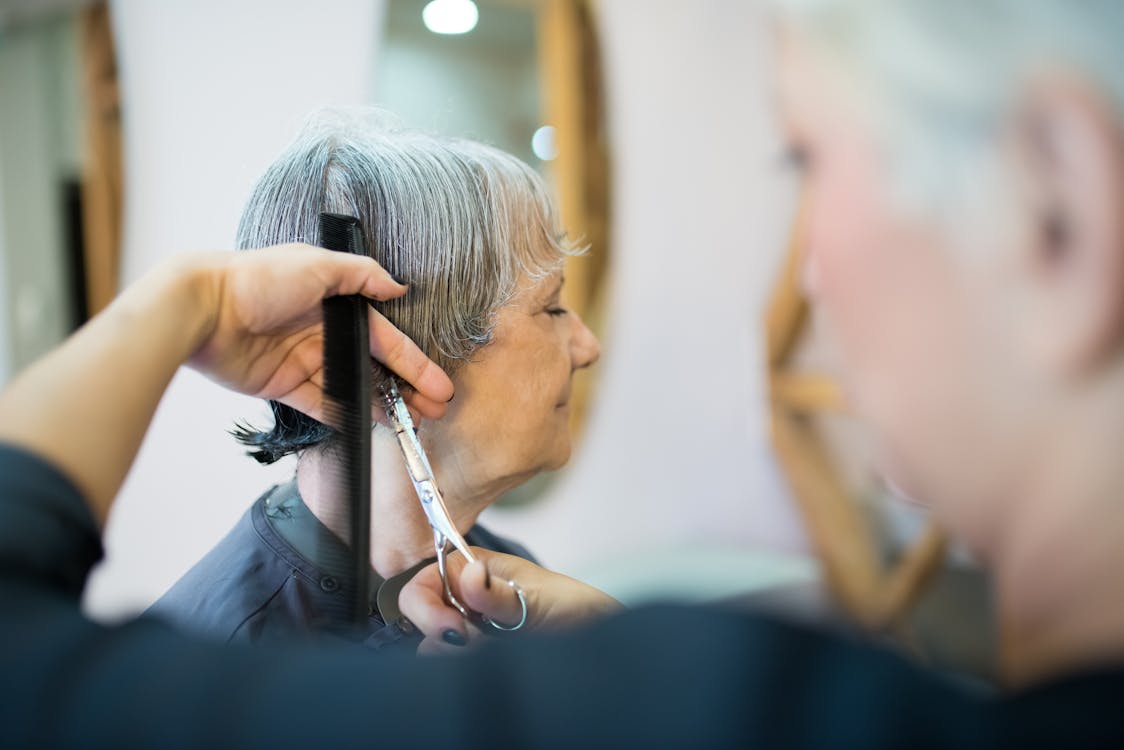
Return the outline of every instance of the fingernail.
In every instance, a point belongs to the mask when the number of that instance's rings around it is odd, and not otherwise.
[[[390,274],[391,277],[397,284],[405,286],[409,284],[402,278],[402,277],[396,274]]]
[[[484,584],[486,589],[490,590],[491,582],[490,571],[485,567],[485,580]]]
[[[466,646],[466,641],[463,635],[454,629],[446,629],[442,634],[442,640],[450,645],[459,646]]]

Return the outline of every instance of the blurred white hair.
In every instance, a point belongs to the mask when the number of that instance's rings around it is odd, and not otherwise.
[[[785,29],[793,32],[836,70],[853,90],[892,161],[909,185],[920,189],[913,197],[927,202],[967,180],[976,180],[990,158],[983,152],[1008,123],[1028,85],[1044,74],[1070,75],[1098,90],[1124,119],[1124,3],[1119,0],[768,0]]]

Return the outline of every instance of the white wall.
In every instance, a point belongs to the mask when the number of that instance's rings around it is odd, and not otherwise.
[[[162,258],[188,250],[232,247],[238,216],[252,184],[296,132],[305,115],[318,106],[366,103],[370,89],[383,3],[370,0],[336,0],[314,3],[303,0],[116,0],[112,6],[124,106],[125,216],[124,282],[132,281]],[[144,607],[207,551],[266,486],[293,470],[290,465],[261,470],[225,433],[236,418],[265,413],[259,402],[234,396],[189,371],[180,371],[164,400],[107,528],[107,559],[88,589],[87,606],[95,615],[115,615]]]
[[[606,69],[613,162],[613,275],[598,397],[581,451],[542,507],[488,511],[493,527],[525,538],[546,561],[596,581],[617,580],[616,568],[642,558],[651,576],[665,576],[703,549],[714,555],[734,547],[801,553],[806,539],[773,461],[767,436],[761,315],[785,246],[794,205],[794,184],[780,170],[782,147],[769,98],[768,25],[755,4],[722,0],[601,0],[600,19]]]

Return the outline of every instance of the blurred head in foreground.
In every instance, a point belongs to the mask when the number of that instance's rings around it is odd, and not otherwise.
[[[781,106],[793,154],[806,172],[805,283],[842,354],[845,381],[856,410],[876,432],[886,474],[997,569],[1002,620],[1028,639],[1083,587],[1098,586],[1096,570],[1124,545],[1124,309],[1124,61],[1124,4],[1111,0],[776,0]],[[1104,611],[1120,608],[1114,595]]]

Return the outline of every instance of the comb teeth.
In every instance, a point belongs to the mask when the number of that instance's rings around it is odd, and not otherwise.
[[[347,215],[324,212],[319,215],[320,246],[332,250],[347,252],[360,255],[367,255],[361,224],[357,218]],[[370,377],[374,387],[374,392],[385,395],[392,383],[400,382],[384,367],[374,360],[368,360],[371,371]],[[333,347],[339,344],[339,340],[325,339],[325,353],[330,355],[326,361],[337,363],[347,361],[345,355]],[[325,388],[328,395],[339,398],[339,394]],[[336,313],[325,308],[325,315],[335,315]],[[406,385],[399,384],[400,389],[405,390]],[[325,381],[330,385],[332,380]]]
[[[370,506],[370,481],[371,371],[366,300],[357,295],[328,297],[322,303],[324,327],[323,346],[324,410],[336,429],[337,448],[332,466],[328,471],[334,482],[328,489],[335,501],[325,511],[336,520],[328,526],[336,529],[349,549],[339,564],[351,572],[344,588],[350,594],[349,601],[343,601],[347,616],[360,629],[366,621],[368,609]],[[327,249],[365,255],[361,226],[355,217],[323,213],[319,217],[320,244]]]
[[[345,215],[330,213],[320,213],[319,221],[320,246],[332,250],[364,255],[366,254],[360,225],[358,219]]]
[[[356,354],[365,344],[360,338],[358,314],[362,306],[358,297],[326,299],[324,306],[325,324],[324,353],[325,379],[325,394],[335,401],[349,403],[355,398],[356,390],[366,378],[358,370],[366,365],[366,360]],[[358,254],[365,254],[359,221],[355,217],[331,213],[320,213],[319,218],[320,246],[330,250]]]

